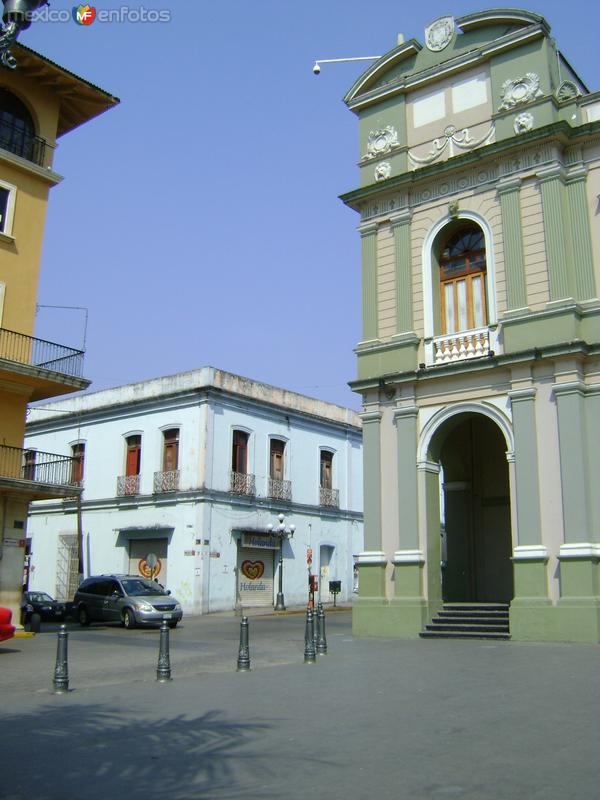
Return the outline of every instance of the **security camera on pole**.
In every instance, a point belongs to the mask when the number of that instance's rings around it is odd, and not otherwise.
[[[284,513],[278,515],[279,525],[275,528],[271,523],[266,527],[270,531],[275,531],[280,538],[279,559],[278,588],[278,592],[276,598],[275,611],[284,611],[286,609],[283,591],[283,545],[284,539],[292,538],[295,531],[295,525],[292,524],[286,527]]]

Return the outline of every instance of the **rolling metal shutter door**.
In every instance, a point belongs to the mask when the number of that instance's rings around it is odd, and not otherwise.
[[[238,547],[238,589],[239,601],[242,606],[272,606],[274,597],[273,564],[273,549]]]

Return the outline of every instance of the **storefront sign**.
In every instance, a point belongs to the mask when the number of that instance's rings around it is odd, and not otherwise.
[[[21,547],[25,547],[25,539],[9,538],[5,538],[0,542],[6,546]]]
[[[278,550],[280,546],[280,541],[279,537],[267,534],[253,533],[242,533],[242,547],[250,548],[271,549]]]

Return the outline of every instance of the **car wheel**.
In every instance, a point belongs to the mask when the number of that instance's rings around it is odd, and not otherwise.
[[[131,629],[136,626],[136,622],[133,613],[130,609],[125,609],[123,613],[122,618],[123,626],[127,629]]]
[[[178,621],[170,621],[172,622],[168,622],[168,627],[171,629],[173,629],[177,627]]]
[[[89,613],[85,607],[81,606],[78,610],[78,620],[81,626],[90,626],[90,618]]]

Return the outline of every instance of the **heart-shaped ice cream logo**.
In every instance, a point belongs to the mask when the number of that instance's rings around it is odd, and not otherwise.
[[[264,563],[261,561],[255,561],[245,560],[241,566],[241,570],[244,576],[250,580],[256,580],[262,577],[264,570]]]

